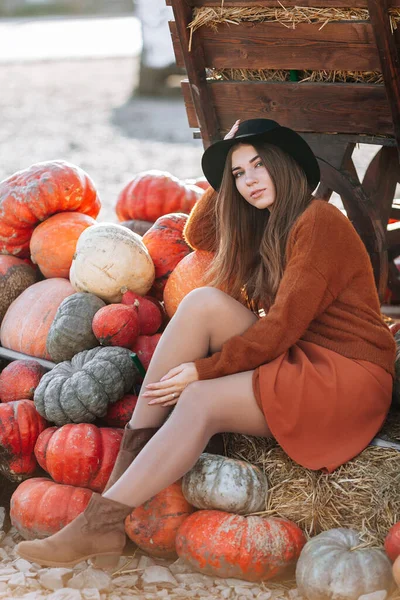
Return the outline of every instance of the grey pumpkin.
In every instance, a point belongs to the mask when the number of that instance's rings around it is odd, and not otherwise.
[[[118,347],[97,347],[76,354],[71,361],[65,361],[57,365],[50,371],[43,376],[34,394],[34,401],[36,408],[40,415],[59,426],[69,423],[93,422],[99,417],[103,417],[107,411],[108,404],[116,402],[131,390],[138,376],[138,371],[131,358],[131,351],[127,349]]]
[[[105,302],[93,294],[80,292],[72,295],[64,299],[57,310],[56,314],[48,334],[46,344],[46,351],[54,362],[59,362],[67,360],[71,360],[74,355],[82,351],[94,348],[100,344],[94,335],[92,329],[92,321],[95,314],[99,309],[105,306]]]

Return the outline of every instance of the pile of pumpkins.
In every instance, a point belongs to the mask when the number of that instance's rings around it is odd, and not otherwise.
[[[93,492],[103,492],[119,450],[124,427],[133,412],[144,373],[164,329],[183,297],[192,289],[204,285],[203,274],[212,257],[209,253],[191,250],[182,233],[190,211],[207,186],[204,181],[184,182],[169,174],[156,171],[137,174],[121,192],[115,209],[120,223],[97,223],[100,202],[92,181],[83,170],[62,160],[36,164],[0,183],[0,345],[26,356],[5,366],[0,376],[0,475],[19,483],[11,499],[10,517],[13,524],[25,539],[42,538],[58,531],[84,510]],[[360,595],[380,590],[393,590],[392,563],[400,553],[400,529],[396,526],[389,532],[385,549],[363,548],[356,531],[338,528],[322,533],[308,541],[300,527],[287,519],[255,515],[264,510],[268,484],[264,474],[252,464],[204,452],[194,467],[183,477],[131,512],[125,521],[126,533],[140,548],[157,557],[181,556],[201,573],[263,582],[295,567],[298,590],[308,600],[338,599],[357,600]],[[56,364],[50,371],[35,359],[51,361]],[[400,563],[393,574],[399,580]]]

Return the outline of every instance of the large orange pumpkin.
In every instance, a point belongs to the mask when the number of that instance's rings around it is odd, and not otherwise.
[[[93,492],[88,489],[59,484],[45,478],[32,478],[20,484],[11,497],[10,510],[11,523],[25,539],[45,538],[59,531],[84,511],[89,502]]]
[[[29,286],[36,282],[37,276],[37,271],[24,261],[16,257],[7,255],[0,255],[0,322],[1,322],[10,304]]]
[[[96,223],[95,219],[87,215],[76,212],[63,212],[52,216],[41,223],[34,230],[30,242],[31,261],[38,265],[43,275],[47,278],[62,277],[68,279],[69,273],[79,236],[86,228]]]
[[[28,477],[34,472],[37,467],[37,463],[34,454],[34,447],[39,435],[48,425],[45,419],[41,417],[35,408],[33,401],[29,400],[19,400],[19,401],[4,403],[0,404],[0,473],[8,479],[12,481],[20,481]]]
[[[191,209],[204,191],[196,186],[187,184],[167,172],[156,170],[140,172],[125,186],[119,195],[116,206],[116,213],[120,221],[139,220],[154,222],[161,216],[168,213],[177,212],[189,213]]]
[[[194,251],[182,259],[175,268],[169,277],[164,289],[164,293],[163,297],[167,313],[170,318],[174,315],[181,301],[190,291],[207,285],[207,280],[204,273],[211,263],[214,255],[212,253],[201,251]]]
[[[17,360],[12,362],[4,368],[0,375],[0,400],[3,402],[9,402],[24,399],[33,399],[35,389],[36,389],[45,370],[36,360]]]
[[[306,541],[304,534],[298,526],[290,521],[280,518],[263,518],[256,516],[246,517],[226,512],[214,510],[200,510],[189,516],[179,528],[176,539],[176,549],[179,557],[188,562],[194,569],[206,574],[223,578],[232,577],[252,581],[261,581],[271,579],[296,562]]]
[[[80,423],[78,424],[67,424],[59,428],[55,427],[48,428],[38,437],[35,447],[35,456],[40,466],[51,475],[55,482],[81,487],[86,487],[97,492],[103,491],[113,468],[119,449],[123,433],[123,429],[101,428],[89,423]]]
[[[155,280],[149,293],[162,301],[163,296],[163,291],[170,275],[179,262],[192,251],[184,239],[182,232],[188,218],[187,214],[179,213],[171,213],[158,218],[152,227],[144,234],[142,239],[148,250],[155,266]]]
[[[32,233],[37,224],[56,213],[64,211],[76,211],[94,217],[98,215],[100,208],[100,201],[91,179],[81,168],[62,160],[37,163],[26,169],[17,172],[0,183],[0,253],[11,254],[17,256],[29,256],[29,244]]]
[[[1,346],[36,357],[50,359],[50,357],[46,351],[46,343],[48,334],[58,308],[62,301],[76,292],[68,280],[60,278],[53,278],[36,283],[25,290],[9,307],[1,325],[0,334]]]
[[[143,550],[151,555],[159,557],[176,557],[175,539],[179,527],[195,509],[184,497],[182,493],[181,481],[172,484],[157,494],[142,505],[134,509],[125,521],[125,529],[128,536],[133,541]]]

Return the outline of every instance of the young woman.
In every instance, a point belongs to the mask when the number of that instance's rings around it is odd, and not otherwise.
[[[382,427],[391,402],[395,352],[394,339],[382,319],[369,256],[351,223],[337,208],[312,196],[320,178],[317,160],[301,136],[271,120],[257,119],[235,124],[227,138],[207,148],[202,158],[203,170],[212,187],[194,207],[184,231],[190,246],[216,253],[209,274],[210,285],[194,290],[184,298],[159,342],[145,378],[136,408],[124,434],[121,450],[104,495],[94,494],[86,510],[66,527],[46,540],[21,542],[18,547],[19,555],[38,564],[53,566],[70,566],[96,555],[100,567],[121,554],[125,543],[124,520],[131,510],[183,476],[194,465],[212,435],[218,432],[236,432],[256,436],[274,436],[290,457],[306,468],[332,470],[360,453]]]

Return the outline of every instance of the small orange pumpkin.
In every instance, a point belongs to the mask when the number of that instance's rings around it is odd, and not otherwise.
[[[187,518],[195,509],[187,502],[182,493],[181,481],[174,483],[163,490],[142,505],[134,509],[125,521],[125,530],[130,539],[136,543],[139,547],[150,555],[167,558],[176,556],[175,540],[178,529]]]
[[[107,426],[112,427],[123,428],[130,420],[137,403],[138,396],[133,394],[126,394],[121,399],[114,403],[109,403],[106,415],[102,419]]]
[[[3,402],[10,402],[23,399],[33,399],[35,389],[36,389],[45,370],[36,360],[17,360],[12,362],[4,368],[0,375],[0,400]]]
[[[139,335],[140,329],[138,311],[136,306],[118,303],[105,306],[96,312],[92,322],[93,333],[102,346],[117,346],[129,348],[133,345]]]

